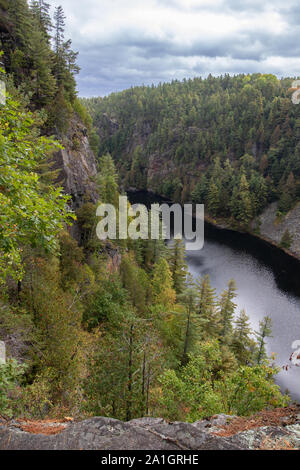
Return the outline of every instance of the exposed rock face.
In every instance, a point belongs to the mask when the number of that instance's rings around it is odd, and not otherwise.
[[[0,450],[134,450],[241,450],[261,448],[262,444],[269,440],[276,442],[284,440],[286,446],[290,446],[294,448],[300,448],[300,423],[286,426],[274,426],[248,430],[229,437],[221,437],[214,434],[233,417],[221,415],[208,420],[204,420],[193,424],[176,422],[168,423],[161,419],[147,418],[134,420],[127,423],[108,418],[93,418],[82,422],[63,425],[61,433],[53,435],[33,434],[23,431],[20,423],[14,423],[6,424],[0,421]]]
[[[64,149],[60,150],[55,156],[55,168],[61,170],[59,180],[66,192],[72,196],[73,204],[73,208],[77,208],[85,201],[90,201],[94,203],[97,201],[97,191],[95,181],[97,170],[95,157],[93,152],[90,147],[87,134],[87,130],[78,118],[73,118],[70,123],[69,129],[63,143]]]
[[[279,222],[276,217],[277,209],[277,203],[272,203],[263,213],[259,218],[261,223],[260,227],[260,231],[261,235],[268,238],[273,241],[277,244],[279,244],[285,231],[288,230],[292,238],[292,243],[289,251],[293,253],[298,256],[300,256],[300,202],[285,216],[283,220]]]

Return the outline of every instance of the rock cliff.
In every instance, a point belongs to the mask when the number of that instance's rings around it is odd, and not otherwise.
[[[66,192],[72,196],[73,208],[77,208],[85,201],[97,202],[98,196],[95,182],[97,171],[95,156],[89,144],[87,130],[78,117],[74,116],[70,121],[69,129],[64,138],[62,143],[64,148],[55,154],[55,163],[54,168],[60,170],[59,177],[59,182],[64,188]]]
[[[287,229],[291,237],[291,245],[289,249],[290,252],[300,258],[300,202],[283,218],[279,220],[277,217],[277,203],[273,203],[268,206],[259,218],[260,235],[272,241],[276,244],[280,244],[282,238]]]
[[[78,423],[31,423],[13,422],[7,423],[0,420],[0,450],[148,450],[238,450],[271,449],[300,449],[300,409],[287,409],[261,413],[253,418],[235,418],[231,416],[220,415],[191,424],[178,422],[170,423],[158,418],[146,418],[133,420],[127,423],[108,418],[92,418]]]

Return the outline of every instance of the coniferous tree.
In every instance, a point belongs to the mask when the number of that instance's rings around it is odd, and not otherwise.
[[[169,266],[167,262],[163,257],[154,265],[153,269],[152,288],[154,302],[162,305],[168,308],[175,304],[176,297],[176,293],[173,288],[173,284],[172,275]]]
[[[259,324],[259,331],[255,333],[256,337],[258,341],[258,347],[256,355],[256,360],[257,364],[262,364],[263,360],[267,358],[266,350],[265,345],[266,347],[265,339],[268,338],[272,337],[272,320],[270,317],[266,316]]]
[[[116,208],[118,205],[119,192],[118,183],[118,177],[115,166],[114,162],[110,154],[106,154],[101,157],[99,161],[99,168],[98,183],[100,199],[102,203],[106,203],[113,204]]]
[[[26,0],[10,0],[8,4],[8,11],[9,17],[12,22],[13,26],[13,31],[12,35],[14,48],[18,47],[20,52],[28,46],[28,43],[32,30],[31,18]]]
[[[197,314],[199,315],[202,326],[202,336],[205,336],[206,332],[211,337],[218,337],[220,327],[218,314],[216,310],[216,296],[215,289],[211,288],[210,279],[208,275],[207,275],[197,282],[198,292],[198,299]]]
[[[188,286],[178,298],[178,299],[183,305],[185,309],[184,341],[183,342],[183,351],[181,359],[181,365],[186,365],[188,361],[188,354],[192,351],[192,346],[198,338],[200,327],[199,315],[197,315],[198,292],[190,282]]]
[[[33,99],[38,107],[43,107],[48,105],[51,101],[56,93],[56,83],[55,78],[52,74],[53,60],[53,56],[47,40],[41,30],[37,28],[34,28],[32,33],[29,48],[32,62],[31,85],[33,92]]]
[[[174,288],[177,294],[181,294],[184,289],[186,284],[187,270],[187,265],[185,259],[185,247],[183,241],[178,239],[174,239],[169,248],[169,254],[168,259],[172,276]]]
[[[58,61],[62,52],[64,38],[65,26],[65,18],[66,20],[62,6],[58,6],[55,10],[54,15],[54,45],[56,57],[57,62]]]
[[[255,346],[255,342],[251,337],[252,331],[249,322],[249,318],[244,310],[242,310],[236,320],[231,347],[239,363],[243,365],[251,365],[253,362],[253,357]]]
[[[50,36],[53,26],[50,14],[50,4],[42,0],[32,0],[30,4],[30,10],[37,22],[41,31],[42,31],[46,39],[50,42]]]
[[[234,189],[231,202],[231,209],[234,216],[241,224],[247,226],[253,216],[253,212],[249,187],[246,177],[245,173],[242,173],[239,186]]]
[[[208,210],[211,215],[215,216],[218,214],[220,203],[220,192],[218,187],[214,180],[211,180],[209,185],[208,196]]]
[[[221,326],[220,333],[221,342],[226,344],[230,344],[232,339],[232,322],[234,315],[236,305],[233,300],[236,296],[236,284],[233,279],[229,281],[227,289],[223,291],[219,300],[218,301],[218,309],[220,318],[220,322]]]

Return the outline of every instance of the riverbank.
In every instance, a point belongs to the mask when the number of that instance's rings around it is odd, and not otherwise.
[[[205,222],[219,230],[224,230],[238,233],[242,235],[246,234],[259,240],[264,242],[289,257],[298,262],[300,267],[300,203],[293,208],[280,222],[277,217],[277,203],[271,203],[261,215],[252,222],[251,226],[251,230],[247,230],[243,229],[237,225],[234,226],[225,219],[215,219],[207,214],[205,214]],[[151,191],[138,190],[134,188],[127,189],[130,200],[133,196],[134,202],[142,203],[149,206],[153,203],[158,202],[163,202],[169,204],[174,204],[174,202],[167,199],[162,196]],[[292,240],[291,249],[287,249],[279,245],[285,230],[289,230]]]
[[[233,225],[227,222],[226,219],[220,219],[216,220],[206,214],[205,218],[206,222],[211,224],[221,230],[231,230],[240,233],[247,233],[257,238],[266,242],[282,251],[289,256],[300,261],[300,203],[295,206],[290,212],[280,219],[277,215],[277,203],[272,203],[267,207],[263,213],[250,224],[250,230],[241,229],[238,225]],[[287,230],[291,238],[291,244],[290,248],[285,248],[280,245],[282,238]]]
[[[300,256],[287,249],[281,247],[273,240],[261,234],[250,231],[244,231],[238,228],[227,225],[224,221],[216,221],[209,216],[205,216],[205,238],[220,240],[228,246],[239,250],[244,251],[246,247],[248,253],[272,269],[276,282],[280,289],[300,296],[299,275],[300,277]]]
[[[214,219],[206,214],[205,217],[205,240],[209,239],[215,240],[219,243],[221,242],[232,248],[241,251],[247,250],[248,253],[272,269],[276,282],[280,289],[294,294],[300,297],[300,287],[299,283],[300,269],[300,257],[294,253],[281,247],[273,240],[261,234],[250,231],[245,231],[238,227],[232,227],[226,220]],[[173,204],[173,202],[151,191],[136,190],[128,191],[129,200],[133,203],[145,204],[148,208],[154,203],[162,203]],[[300,214],[299,216],[299,224],[300,222]]]

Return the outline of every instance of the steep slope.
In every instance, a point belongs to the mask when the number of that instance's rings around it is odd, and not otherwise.
[[[101,140],[100,153],[110,152],[118,165],[124,189],[137,188],[155,192],[174,201],[205,203],[207,217],[234,229],[258,232],[261,225],[261,236],[280,244],[282,236],[290,226],[288,212],[293,211],[300,198],[300,107],[292,104],[292,79],[279,80],[271,75],[254,74],[231,77],[227,76],[215,78],[210,76],[205,80],[197,79],[160,85],[156,87],[138,87],[100,99],[82,100],[92,114]],[[276,207],[272,221],[273,227],[265,225],[265,210]],[[299,254],[296,225],[292,231],[295,240],[290,243],[293,253]],[[280,230],[276,229],[277,218],[281,221]]]
[[[96,159],[89,143],[87,129],[77,115],[74,115],[70,122],[69,128],[62,142],[64,148],[55,155],[55,164],[54,168],[60,170],[58,181],[64,188],[66,192],[72,196],[73,208],[75,209],[81,206],[83,202],[89,201],[96,203],[98,198],[95,180],[97,173]]]

